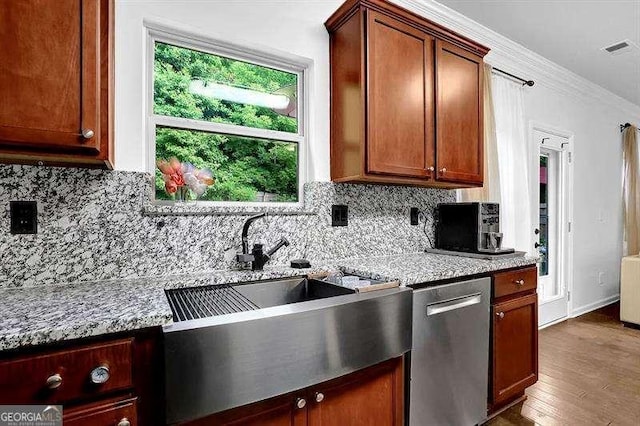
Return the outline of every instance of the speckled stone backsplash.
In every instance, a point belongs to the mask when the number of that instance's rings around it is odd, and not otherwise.
[[[172,275],[232,268],[236,266],[234,261],[225,260],[225,251],[239,247],[241,227],[247,215],[213,215],[201,214],[212,208],[200,205],[184,207],[199,215],[164,215],[176,209],[149,205],[150,175],[144,173],[9,165],[0,168],[0,287],[32,286],[109,279]],[[290,259],[304,257],[316,262],[324,260],[360,256],[378,256],[420,251],[429,246],[421,225],[409,226],[409,208],[414,206],[430,212],[437,203],[455,200],[455,192],[445,190],[386,186],[335,184],[327,182],[312,182],[305,186],[305,206],[294,214],[282,215],[275,213],[252,224],[249,236],[250,242],[264,242],[268,248],[284,236],[292,245],[279,251],[269,264],[286,264]],[[9,204],[11,200],[33,200],[38,202],[38,235],[10,235]],[[349,227],[331,227],[331,204],[345,204],[349,206]],[[432,236],[433,228],[430,220],[425,230]]]

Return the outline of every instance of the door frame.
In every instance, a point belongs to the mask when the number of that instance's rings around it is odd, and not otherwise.
[[[573,132],[536,121],[530,121],[529,125],[530,159],[530,183],[532,206],[538,206],[540,201],[534,198],[539,192],[538,184],[539,178],[539,163],[540,149],[534,137],[534,132],[539,131],[567,139],[569,144],[565,149],[560,151],[561,163],[561,173],[560,207],[561,215],[558,244],[561,248],[562,256],[560,263],[558,279],[567,295],[567,316],[543,325],[539,328],[544,328],[563,321],[572,316],[574,301],[573,291],[574,287],[574,250],[573,237],[575,228],[574,217],[574,199],[573,195],[574,181],[574,159],[575,136]],[[539,223],[539,208],[532,208],[532,223]],[[555,300],[553,299],[539,303],[540,307]]]

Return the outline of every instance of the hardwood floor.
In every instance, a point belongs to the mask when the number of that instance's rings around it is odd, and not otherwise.
[[[623,326],[619,321],[619,305],[615,304],[544,329],[539,333],[539,381],[527,390],[527,400],[509,409],[486,424],[492,426],[525,425],[640,425],[640,330]]]

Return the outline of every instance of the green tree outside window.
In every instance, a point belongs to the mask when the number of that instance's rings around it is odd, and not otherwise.
[[[298,75],[220,56],[156,42],[154,68],[154,114],[294,133],[298,132],[298,121],[296,117],[297,87]],[[274,194],[277,202],[294,202],[298,200],[298,166],[299,151],[296,143],[259,138],[254,138],[157,126],[156,131],[156,159],[176,157],[183,162],[189,162],[200,168],[209,168],[214,172],[216,182],[201,199],[213,201],[256,201],[260,193]],[[193,89],[195,84],[201,88],[218,87],[238,93],[276,99],[285,102],[276,108],[249,102],[234,101],[224,97],[208,96]],[[156,170],[156,199],[172,199],[164,192],[164,185],[160,173]]]

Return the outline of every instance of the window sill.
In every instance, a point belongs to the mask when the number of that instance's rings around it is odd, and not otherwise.
[[[267,213],[271,215],[292,216],[299,216],[316,215],[317,213],[309,209],[306,209],[304,205],[296,206],[248,206],[244,205],[240,206],[222,206],[204,202],[186,202],[184,203],[146,203],[143,207],[142,212],[144,216],[244,216],[248,216],[260,213]]]

